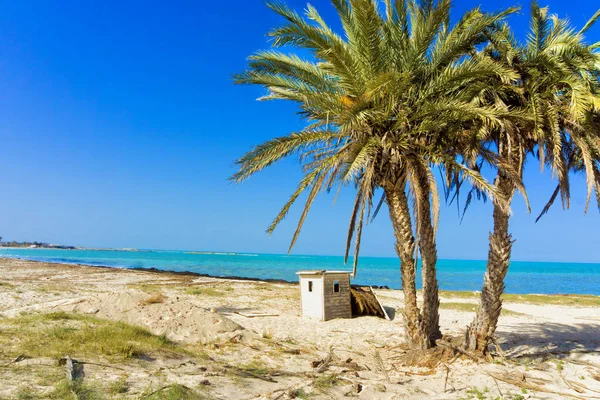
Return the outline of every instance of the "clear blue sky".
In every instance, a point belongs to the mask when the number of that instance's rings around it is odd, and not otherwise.
[[[296,208],[271,238],[263,232],[294,188],[300,175],[298,162],[288,161],[236,187],[226,180],[233,170],[233,161],[254,144],[289,132],[301,126],[292,104],[255,101],[263,90],[232,85],[230,75],[243,69],[247,55],[269,46],[265,33],[281,21],[259,1],[104,1],[1,1],[0,14],[0,234],[7,240],[36,240],[72,245],[285,253],[300,210]],[[518,260],[563,260],[600,262],[599,214],[596,207],[584,218],[582,178],[574,180],[574,197],[571,211],[555,208],[541,223],[534,224],[535,215],[528,215],[520,198],[515,201],[512,231],[516,240],[513,257]],[[438,238],[440,258],[484,259],[487,253],[487,238],[491,225],[491,204],[475,204],[461,225],[455,208],[444,208]],[[323,195],[315,205],[295,250],[298,254],[342,254],[351,202],[349,190],[333,205],[333,195]],[[393,235],[386,211],[366,229],[362,255],[393,256]],[[595,2],[550,0],[551,10],[581,26],[595,12]],[[533,162],[528,166],[526,181],[535,212],[539,210],[554,187]],[[454,15],[481,3],[477,0],[455,1]],[[316,0],[312,2],[329,20],[333,15],[329,1]],[[522,14],[511,19],[523,35],[528,2]],[[485,10],[498,10],[498,2],[486,0],[481,4]],[[594,42],[600,40],[598,26],[588,34]],[[301,11],[306,2],[294,0],[288,4]]]

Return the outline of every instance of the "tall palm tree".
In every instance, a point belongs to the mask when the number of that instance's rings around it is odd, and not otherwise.
[[[527,156],[536,156],[542,166],[548,165],[558,180],[558,187],[551,201],[560,193],[564,205],[568,207],[570,193],[569,186],[569,170],[585,171],[588,190],[588,205],[594,190],[600,207],[600,177],[598,161],[600,154],[600,137],[598,133],[598,120],[593,116],[600,108],[598,72],[594,70],[599,58],[594,52],[595,47],[586,45],[583,35],[600,15],[599,11],[581,31],[576,31],[571,28],[568,21],[548,14],[548,8],[542,8],[534,1],[531,5],[530,31],[524,44],[519,44],[506,24],[490,33],[490,44],[483,52],[514,71],[519,78],[501,91],[492,93],[482,86],[480,97],[481,104],[492,102],[497,106],[526,110],[531,116],[532,122],[520,123],[507,128],[490,130],[489,140],[501,158],[512,165],[521,177]],[[509,265],[513,241],[509,231],[509,212],[494,205],[493,215],[494,225],[490,238],[487,266],[478,309],[474,320],[467,328],[465,344],[469,349],[485,353],[496,329],[502,305],[501,296],[504,290],[504,281]],[[494,185],[510,203],[517,189],[513,179],[499,168]]]
[[[507,82],[514,78],[510,69],[486,57],[470,58],[477,46],[484,42],[486,31],[513,10],[495,14],[486,14],[476,9],[465,14],[454,26],[450,26],[450,0],[428,1],[385,1],[385,9],[381,11],[377,0],[332,0],[344,30],[344,38],[328,26],[316,9],[308,4],[305,18],[279,2],[268,3],[270,8],[287,20],[286,24],[269,32],[275,48],[290,47],[311,53],[308,58],[278,50],[260,51],[249,58],[249,69],[235,77],[237,83],[260,85],[268,90],[263,100],[281,99],[295,102],[308,125],[303,130],[259,144],[237,161],[240,170],[231,177],[237,183],[286,157],[298,155],[303,163],[304,175],[295,191],[266,231],[271,234],[303,192],[309,193],[289,250],[295,245],[310,208],[318,193],[345,185],[355,185],[356,195],[348,230],[345,260],[354,239],[354,273],[357,265],[363,226],[376,216],[383,202],[387,203],[396,241],[395,247],[400,260],[402,288],[405,297],[404,318],[407,341],[412,348],[429,348],[440,338],[438,286],[435,267],[437,259],[435,236],[440,198],[431,168],[438,166],[451,169],[494,198],[501,208],[503,202],[498,190],[484,180],[479,172],[457,161],[464,141],[464,126],[482,122],[489,126],[500,126],[507,116],[507,111],[484,105],[473,105],[465,89],[475,82],[497,76]],[[423,300],[422,310],[417,305],[415,275],[417,254],[422,256]],[[373,209],[373,199],[377,192],[382,192],[382,197]]]

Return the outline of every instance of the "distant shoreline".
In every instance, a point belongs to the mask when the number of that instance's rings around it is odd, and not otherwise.
[[[0,260],[18,260],[28,262],[47,264],[54,264],[74,266],[99,268],[115,270],[123,270],[149,272],[160,274],[173,274],[183,276],[190,276],[211,278],[227,280],[236,280],[262,282],[274,283],[291,284],[296,285],[300,282],[295,282],[282,279],[261,278],[257,278],[233,276],[222,276],[200,273],[189,271],[179,271],[158,269],[154,267],[150,268],[138,267],[139,268],[122,267],[88,263],[64,262],[52,261],[34,260],[15,256],[13,257],[0,256]]]

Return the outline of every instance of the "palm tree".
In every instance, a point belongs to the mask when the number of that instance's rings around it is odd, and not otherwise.
[[[290,47],[310,53],[310,59],[278,50],[262,51],[250,56],[248,69],[235,77],[237,83],[259,85],[268,89],[262,100],[282,99],[296,102],[307,124],[303,130],[259,144],[238,160],[239,171],[231,177],[236,182],[243,181],[255,173],[289,156],[298,155],[302,161],[304,175],[295,191],[266,231],[272,233],[302,193],[308,192],[307,200],[291,242],[290,251],[295,244],[310,208],[319,192],[332,190],[335,186],[354,185],[356,192],[347,238],[345,261],[354,239],[354,272],[356,272],[363,226],[376,216],[382,204],[387,203],[396,241],[395,249],[399,257],[405,305],[403,313],[408,344],[413,348],[429,348],[440,338],[438,286],[435,267],[437,259],[435,236],[439,206],[438,188],[431,169],[437,166],[450,169],[493,197],[501,207],[503,202],[498,190],[484,180],[478,171],[458,162],[466,138],[464,126],[477,123],[499,127],[510,112],[485,105],[473,105],[465,89],[479,80],[497,76],[507,82],[514,77],[510,69],[486,57],[470,58],[477,46],[484,42],[486,31],[513,10],[495,14],[486,14],[476,9],[465,14],[454,26],[450,26],[450,0],[428,1],[386,1],[382,12],[376,0],[332,0],[346,35],[341,36],[328,26],[314,7],[308,5],[305,18],[279,2],[269,3],[270,8],[287,20],[286,24],[269,32],[275,48]],[[423,296],[422,310],[418,308],[415,281],[417,256],[420,252],[422,258]],[[373,198],[382,191],[380,201],[373,208]]]
[[[600,176],[598,162],[600,154],[600,140],[597,113],[600,108],[600,89],[597,70],[598,55],[594,53],[595,46],[586,46],[583,35],[600,15],[600,10],[580,32],[571,28],[568,21],[548,15],[548,8],[542,8],[534,1],[531,6],[530,31],[524,44],[519,44],[506,24],[490,33],[490,44],[483,52],[507,67],[512,68],[520,78],[501,91],[492,93],[482,86],[480,100],[483,105],[492,102],[498,107],[526,110],[531,116],[532,122],[520,123],[507,128],[490,130],[489,141],[501,158],[512,165],[521,177],[527,156],[536,156],[541,164],[549,166],[558,181],[558,187],[550,201],[550,205],[559,193],[566,208],[569,201],[569,170],[585,171],[588,190],[587,204],[595,190],[600,207]],[[513,241],[509,231],[509,212],[494,205],[493,215],[494,225],[490,238],[487,266],[478,309],[474,320],[467,328],[464,344],[467,348],[485,353],[496,329],[502,305],[501,296],[504,290],[504,279],[508,270]],[[516,191],[515,180],[499,168],[494,185],[510,203]]]

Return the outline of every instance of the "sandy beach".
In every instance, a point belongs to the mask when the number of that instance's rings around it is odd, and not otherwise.
[[[496,337],[499,347],[491,360],[477,362],[462,354],[440,360],[411,360],[404,347],[401,312],[402,296],[398,290],[376,290],[378,297],[392,316],[391,321],[370,316],[321,322],[301,317],[299,285],[201,277],[187,275],[0,259],[0,398],[72,398],[60,384],[65,378],[64,366],[57,365],[60,358],[68,356],[83,363],[86,398],[137,398],[278,399],[301,398],[328,399],[348,396],[367,399],[572,398],[600,398],[600,298],[592,296],[505,296],[505,307]],[[475,293],[442,293],[441,324],[447,337],[459,337],[472,318],[477,299]],[[112,328],[124,335],[134,327],[145,328],[125,348],[109,348]],[[185,397],[167,397],[176,391],[185,392]],[[270,314],[254,317],[250,314]]]

